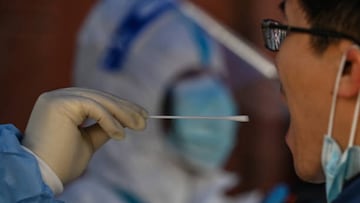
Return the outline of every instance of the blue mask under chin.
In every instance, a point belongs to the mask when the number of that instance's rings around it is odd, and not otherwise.
[[[209,169],[213,169],[221,167],[227,159],[235,144],[236,132],[237,123],[232,121],[218,120],[174,120],[170,139],[178,151],[186,160],[195,165]],[[177,85],[173,91],[173,112],[175,115],[192,116],[223,116],[234,115],[238,112],[231,94],[221,81],[216,78],[207,75],[199,78],[186,80]]]

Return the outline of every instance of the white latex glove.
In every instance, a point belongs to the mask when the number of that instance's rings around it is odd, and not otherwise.
[[[85,169],[93,153],[107,141],[111,138],[118,139],[124,139],[124,128],[129,128],[135,130],[141,130],[145,128],[147,115],[146,111],[140,107],[132,103],[117,98],[111,95],[101,92],[93,90],[80,88],[66,88],[44,93],[39,97],[32,111],[24,136],[23,145],[33,152],[48,164],[64,184],[79,176]],[[83,127],[84,121],[90,118],[98,122],[90,127]]]

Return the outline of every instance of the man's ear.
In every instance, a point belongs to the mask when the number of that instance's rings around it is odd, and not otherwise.
[[[351,98],[357,96],[360,90],[360,49],[357,47],[353,46],[347,51],[346,56],[346,65],[345,70],[346,70],[341,77],[339,89],[338,96],[345,98]]]

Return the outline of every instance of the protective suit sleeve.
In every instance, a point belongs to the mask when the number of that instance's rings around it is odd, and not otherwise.
[[[45,161],[44,161],[39,157],[35,154],[29,149],[24,146],[22,146],[24,150],[25,150],[29,153],[35,157],[38,163],[43,181],[49,186],[54,193],[56,195],[57,195],[63,192],[63,185],[60,179],[59,178],[51,168],[47,165]]]
[[[45,184],[42,178],[38,163],[35,157],[22,148],[20,143],[22,136],[19,130],[9,123],[5,125],[0,125],[0,202],[12,202],[35,203],[59,203],[63,201],[54,200],[54,195],[50,188]]]

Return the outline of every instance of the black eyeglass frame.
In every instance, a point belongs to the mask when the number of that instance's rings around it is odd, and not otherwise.
[[[341,33],[336,31],[319,29],[313,28],[308,28],[296,27],[282,24],[279,22],[275,20],[269,19],[264,19],[261,24],[261,26],[265,43],[265,47],[271,51],[275,52],[278,51],[282,42],[286,37],[286,35],[290,32],[295,32],[309,34],[320,37],[331,38],[347,39],[354,42],[359,45],[360,45],[360,41],[357,39],[347,34]],[[272,34],[274,34],[275,33],[269,34],[271,33],[270,29],[277,29],[281,31],[282,31],[284,36],[279,36],[283,38],[276,39],[278,40],[277,44],[275,37],[278,37]],[[271,45],[269,40],[271,40],[273,44],[272,43]]]

